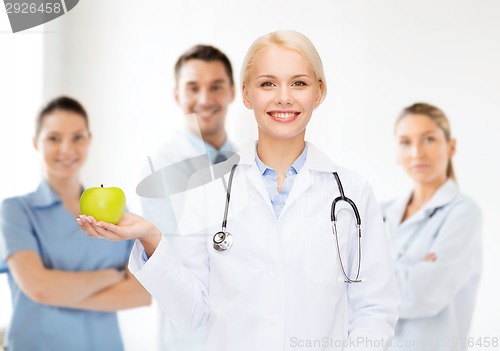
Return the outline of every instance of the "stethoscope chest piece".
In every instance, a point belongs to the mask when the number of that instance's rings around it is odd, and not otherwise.
[[[215,234],[213,238],[213,247],[218,251],[225,251],[231,247],[233,242],[233,237],[229,232],[221,231]]]

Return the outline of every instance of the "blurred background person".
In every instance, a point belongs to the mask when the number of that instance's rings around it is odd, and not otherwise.
[[[79,199],[84,189],[79,174],[86,160],[91,140],[87,113],[80,103],[70,97],[58,97],[47,104],[38,115],[33,145],[40,155],[44,170],[44,177],[36,190],[26,195],[5,199],[1,205],[1,233],[0,260],[7,261],[13,308],[13,313],[5,342],[6,349],[10,351],[43,350],[59,351],[124,350],[115,311],[150,304],[151,297],[126,267],[133,241],[113,242],[89,238],[74,222],[79,213]]]
[[[174,91],[175,100],[185,116],[185,128],[180,130],[174,137],[152,153],[148,164],[143,167],[143,176],[177,162],[184,161],[194,157],[206,154],[210,163],[218,163],[224,161],[231,153],[236,152],[235,146],[229,141],[225,128],[225,123],[229,105],[233,102],[235,95],[234,83],[232,66],[227,56],[217,48],[207,45],[195,45],[182,54],[177,60],[174,69],[176,83]],[[206,335],[205,326],[201,327],[195,330],[190,330],[177,327],[160,310],[159,315],[159,349],[165,351],[178,350],[183,351],[202,350]],[[177,231],[177,221],[169,198],[143,198],[141,200],[143,216],[157,226],[166,237]],[[195,170],[186,162],[187,167],[185,177],[187,181]]]
[[[395,124],[398,162],[413,181],[413,189],[406,195],[383,205],[382,210],[390,239],[390,245],[402,298],[394,343],[393,349],[438,350],[466,350],[467,338],[475,305],[476,294],[481,274],[482,250],[481,242],[482,216],[478,205],[470,198],[460,192],[456,182],[452,161],[456,148],[456,141],[451,135],[449,122],[443,111],[432,105],[424,103],[416,103],[403,110]]]

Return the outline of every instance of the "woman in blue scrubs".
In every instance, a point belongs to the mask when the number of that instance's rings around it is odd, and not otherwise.
[[[48,103],[38,116],[34,141],[35,149],[40,153],[44,169],[44,179],[33,193],[4,200],[1,207],[1,230],[0,259],[6,261],[10,271],[9,282],[12,292],[13,314],[5,342],[6,351],[55,351],[124,350],[115,311],[150,304],[151,298],[147,292],[125,268],[133,241],[112,242],[87,237],[73,219],[79,215],[79,199],[83,190],[78,173],[86,160],[91,139],[86,112],[79,102],[67,97],[60,97]]]

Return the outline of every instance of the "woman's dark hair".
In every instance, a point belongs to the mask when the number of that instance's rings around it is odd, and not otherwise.
[[[81,115],[85,122],[86,128],[89,129],[89,125],[87,113],[82,105],[76,100],[72,98],[65,96],[60,96],[48,102],[41,110],[38,115],[36,120],[35,135],[35,139],[38,137],[41,130],[44,118],[51,113],[56,110],[62,110],[67,111],[74,112]]]

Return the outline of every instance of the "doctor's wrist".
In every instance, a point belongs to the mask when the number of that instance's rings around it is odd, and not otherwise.
[[[140,238],[141,243],[143,246],[145,251],[148,258],[151,257],[158,246],[162,238],[162,234],[160,230],[155,226],[151,224],[151,228],[148,230],[147,234]]]

